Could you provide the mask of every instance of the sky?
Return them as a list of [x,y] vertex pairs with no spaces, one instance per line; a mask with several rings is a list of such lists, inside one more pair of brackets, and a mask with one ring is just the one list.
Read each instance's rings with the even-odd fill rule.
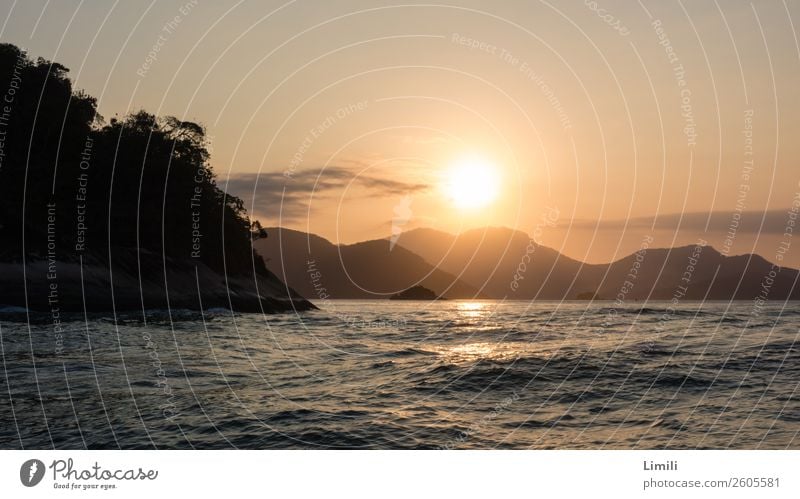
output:
[[800,267],[800,242],[785,252],[793,205],[800,210],[800,144],[798,140],[800,56],[794,25],[800,21],[800,4],[783,2],[715,1],[450,1],[207,1],[1,0],[0,39],[67,66],[76,87],[98,97],[99,111],[106,119],[141,109],[204,124],[209,135],[212,163],[222,187],[245,200],[249,211],[266,226],[284,226],[312,232],[342,244],[388,236],[394,231],[428,226],[453,233],[486,226],[507,226],[537,236],[537,241],[583,261],[606,263],[637,250],[649,236],[659,248],[691,244],[702,238],[730,255],[757,252],[772,261]]

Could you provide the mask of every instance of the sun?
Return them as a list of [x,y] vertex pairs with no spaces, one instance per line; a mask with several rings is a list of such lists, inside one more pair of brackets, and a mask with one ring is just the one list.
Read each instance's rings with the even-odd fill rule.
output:
[[490,162],[478,156],[466,156],[454,162],[446,174],[443,185],[443,190],[447,198],[453,202],[459,209],[474,209],[484,207],[496,199],[499,191],[500,180],[497,168]]

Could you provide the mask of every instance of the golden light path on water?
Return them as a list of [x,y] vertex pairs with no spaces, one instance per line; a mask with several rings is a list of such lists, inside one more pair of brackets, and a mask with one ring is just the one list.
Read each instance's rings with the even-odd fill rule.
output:
[[534,352],[529,343],[510,341],[468,341],[475,339],[481,339],[481,333],[497,331],[499,325],[492,319],[495,303],[484,301],[460,301],[455,304],[455,316],[452,323],[456,325],[463,324],[471,325],[463,330],[467,342],[461,344],[444,346],[433,346],[424,349],[439,355],[444,363],[461,365],[484,361],[505,362],[512,361],[523,355],[548,356],[543,352]]
[[[463,338],[463,342],[455,345],[441,346],[436,345],[435,337],[422,349],[436,354],[447,364],[465,365],[482,361],[504,363],[522,358],[534,358],[547,359],[564,354],[581,356],[587,349],[612,350],[626,340],[625,330],[615,331],[621,334],[585,334],[593,329],[577,322],[573,325],[578,329],[561,331],[557,334],[550,333],[545,326],[537,332],[531,332],[523,341],[513,338],[513,334],[508,334],[497,339],[497,334],[513,333],[515,325],[502,322],[495,315],[497,304],[490,301],[465,300],[453,303],[453,317],[450,323],[454,328],[440,331],[440,333],[451,335],[455,332]],[[494,341],[486,341],[487,336],[491,336]],[[448,343],[452,341],[450,336]]]

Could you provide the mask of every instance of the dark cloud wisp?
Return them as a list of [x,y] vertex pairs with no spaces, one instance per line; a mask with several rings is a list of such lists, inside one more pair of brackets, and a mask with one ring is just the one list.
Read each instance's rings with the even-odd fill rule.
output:
[[279,218],[283,221],[297,220],[308,215],[308,204],[311,199],[317,201],[339,195],[348,187],[359,187],[366,191],[365,195],[371,197],[397,196],[425,191],[430,187],[426,184],[409,182],[375,175],[358,175],[356,171],[350,168],[339,166],[334,166],[321,169],[296,170],[290,177],[281,172],[249,173],[231,174],[226,181],[220,181],[220,186],[229,193],[243,199],[248,210],[252,214]]

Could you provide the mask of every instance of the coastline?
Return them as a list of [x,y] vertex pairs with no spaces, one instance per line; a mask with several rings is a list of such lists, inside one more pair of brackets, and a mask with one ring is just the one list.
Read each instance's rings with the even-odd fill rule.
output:
[[137,311],[152,309],[173,309],[206,310],[214,308],[225,308],[236,312],[273,313],[317,309],[314,305],[286,285],[271,273],[244,275],[226,275],[216,272],[199,261],[170,259],[143,252],[138,255],[133,252],[120,258],[114,258],[112,265],[92,259],[66,261],[28,260],[24,265],[20,262],[0,262],[0,306],[11,307],[52,314],[78,312]]

